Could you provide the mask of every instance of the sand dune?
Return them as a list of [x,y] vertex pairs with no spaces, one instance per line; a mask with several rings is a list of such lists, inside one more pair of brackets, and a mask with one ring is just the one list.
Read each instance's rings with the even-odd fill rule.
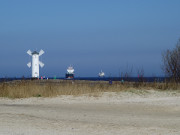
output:
[[64,96],[52,98],[38,98],[16,99],[12,100],[10,99],[0,98],[0,135],[60,135],[116,135],[145,135],[180,135],[180,93],[175,91],[161,92],[149,90],[150,91],[146,91],[134,93],[130,92],[110,93],[105,93],[99,97],[90,97],[85,95],[77,97],[69,96]]

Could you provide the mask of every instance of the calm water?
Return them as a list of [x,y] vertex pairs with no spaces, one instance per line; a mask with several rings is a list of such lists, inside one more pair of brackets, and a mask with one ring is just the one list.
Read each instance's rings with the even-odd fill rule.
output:
[[[136,82],[144,80],[142,81],[147,82],[161,82],[165,81],[166,78],[164,77],[145,77],[141,78],[135,77],[123,77],[125,78],[117,77],[102,77],[104,78],[98,77],[75,77],[74,80],[83,80],[98,81],[120,81],[125,80],[123,81]],[[0,78],[0,82],[3,82],[17,80],[30,80],[30,78]],[[54,77],[48,79],[62,79],[66,80],[66,79],[62,77],[52,78]]]

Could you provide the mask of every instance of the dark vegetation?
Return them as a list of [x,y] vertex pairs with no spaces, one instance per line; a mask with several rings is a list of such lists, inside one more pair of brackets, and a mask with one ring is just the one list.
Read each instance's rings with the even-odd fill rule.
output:
[[166,75],[166,76],[170,78],[170,81],[173,81],[178,83],[180,80],[180,38],[177,43],[177,44],[174,49],[170,50],[169,49],[165,51],[162,55],[163,59],[163,64],[162,68],[164,71]]

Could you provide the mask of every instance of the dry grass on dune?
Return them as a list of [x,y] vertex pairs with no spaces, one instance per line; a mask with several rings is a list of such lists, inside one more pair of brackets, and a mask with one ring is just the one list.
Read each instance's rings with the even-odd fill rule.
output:
[[160,90],[173,89],[179,89],[179,85],[175,83],[155,83],[157,82],[152,83],[132,82],[126,82],[122,84],[122,83],[117,81],[115,82],[111,85],[106,81],[82,81],[78,80],[74,81],[70,80],[37,80],[31,81],[29,80],[25,81],[21,80],[23,81],[18,81],[6,82],[0,83],[0,97],[17,98],[39,97],[52,97],[60,95],[72,95],[76,96],[84,94],[88,94],[90,96],[98,96],[102,94],[102,92],[119,92],[124,90],[128,90],[145,89],[156,89]]

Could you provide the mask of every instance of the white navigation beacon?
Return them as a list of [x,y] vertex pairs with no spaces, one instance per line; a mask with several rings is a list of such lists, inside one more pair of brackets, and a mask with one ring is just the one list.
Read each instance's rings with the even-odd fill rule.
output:
[[44,62],[43,64],[40,60],[39,62],[39,55],[40,57],[43,53],[44,55],[44,51],[41,49],[39,53],[36,51],[31,52],[31,50],[28,50],[27,53],[28,54],[31,56],[32,56],[32,64],[30,61],[27,65],[29,68],[32,67],[32,78],[39,78],[39,65],[41,68],[44,67]]

